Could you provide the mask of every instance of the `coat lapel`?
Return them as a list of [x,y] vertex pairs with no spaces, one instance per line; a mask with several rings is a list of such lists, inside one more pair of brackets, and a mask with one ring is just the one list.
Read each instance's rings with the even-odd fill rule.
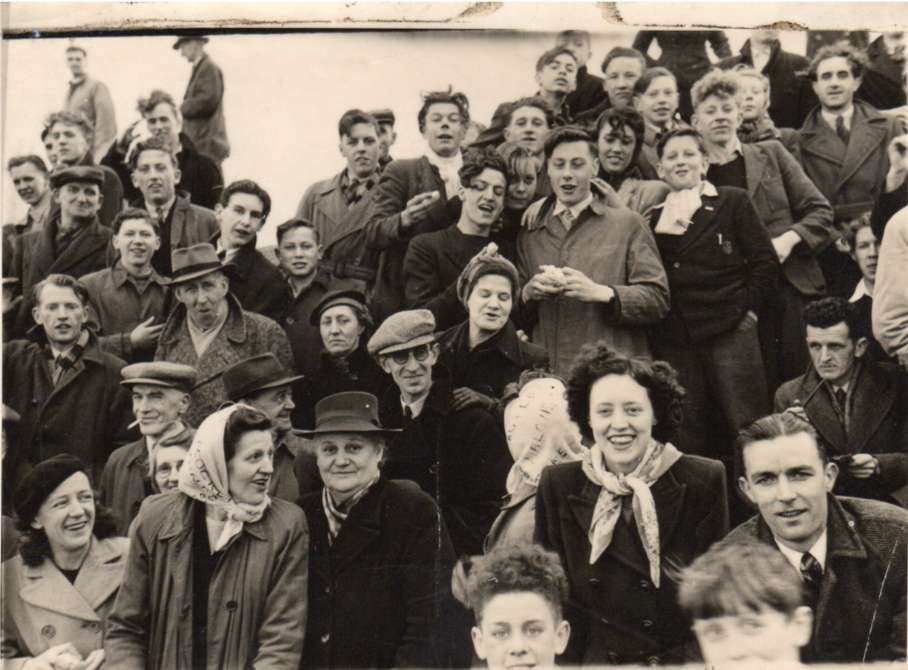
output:
[[848,451],[852,453],[865,453],[864,446],[874,434],[897,400],[896,388],[892,378],[878,373],[876,368],[866,365],[862,365],[857,377],[852,395],[854,399],[850,418]]
[[691,224],[683,236],[683,240],[678,252],[680,254],[684,252],[705,234],[708,232],[709,224],[723,205],[720,199],[716,197],[705,196],[701,196],[703,205],[694,213]]
[[189,200],[183,197],[178,194],[175,201],[170,234],[172,250],[180,247],[186,220],[190,209],[190,205]]
[[811,365],[811,370],[808,374],[803,384],[803,397],[810,399],[804,403],[809,417],[818,432],[832,448],[835,453],[844,453],[846,449],[846,436],[842,425],[832,405],[832,401],[826,388],[817,388],[822,382]]
[[353,508],[334,541],[330,549],[330,554],[332,558],[332,571],[335,575],[343,570],[374,542],[378,540],[380,535],[381,521],[380,517],[385,488],[381,479]]
[[825,122],[822,118],[818,106],[811,114],[805,122],[804,127],[799,131],[801,151],[815,155],[841,167],[843,163],[845,155],[844,147],[834,132]]
[[768,159],[766,155],[757,147],[751,144],[743,144],[742,149],[744,161],[748,195],[753,199],[756,191],[758,187],[761,183]]
[[869,158],[874,154],[886,135],[885,119],[866,118],[860,107],[855,104],[855,112],[853,117],[850,137],[836,188],[840,188],[850,180],[858,170],[862,168]]
[[82,233],[77,236],[64,251],[52,264],[47,274],[56,273],[68,274],[68,270],[87,257],[101,250],[105,250],[109,241],[109,236],[102,235],[99,221],[95,218]]
[[81,593],[88,594],[88,604],[95,610],[99,609],[104,602],[119,588],[125,568],[125,562],[122,551],[115,542],[100,542],[93,538],[92,543],[92,548],[75,582],[75,586]]

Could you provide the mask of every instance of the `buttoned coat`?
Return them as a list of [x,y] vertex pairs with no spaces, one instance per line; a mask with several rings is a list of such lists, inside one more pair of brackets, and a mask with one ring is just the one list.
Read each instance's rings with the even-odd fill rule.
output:
[[116,537],[100,540],[92,536],[90,547],[74,583],[70,583],[49,557],[37,566],[27,566],[18,554],[2,564],[3,577],[2,656],[4,670],[19,670],[30,657],[38,656],[50,648],[69,641],[83,657],[102,647],[108,625],[108,618],[123,577],[129,545],[129,539]]
[[836,222],[845,222],[871,210],[883,189],[889,166],[887,147],[893,138],[904,133],[903,122],[899,119],[884,116],[867,103],[855,99],[849,143],[845,145],[835,132],[822,117],[819,105],[812,110],[798,134],[801,162],[805,173],[834,208]]
[[317,276],[308,287],[292,298],[286,313],[281,318],[279,323],[287,334],[293,353],[296,373],[311,378],[319,368],[320,358],[323,345],[319,326],[310,324],[310,318],[314,309],[328,291],[326,283]]
[[[334,541],[330,543],[322,490],[302,497],[299,503],[310,522],[311,536],[309,563],[309,613],[302,668],[327,669],[453,667],[445,639],[453,635],[445,616],[450,610],[450,583],[455,554],[435,502],[411,481],[390,481],[383,475],[353,507]],[[464,629],[464,642],[470,636]]]
[[196,352],[188,328],[186,307],[181,304],[174,309],[161,332],[155,359],[194,366],[198,373],[198,381],[191,393],[191,405],[183,420],[195,428],[227,399],[221,376],[224,369],[243,360],[265,353],[274,353],[286,369],[292,369],[292,356],[287,336],[277,323],[261,315],[244,311],[235,297],[227,295],[229,314],[226,322],[200,359]]
[[650,487],[658,517],[660,553],[660,585],[657,589],[651,580],[649,564],[634,521],[629,525],[622,516],[617,522],[611,544],[592,566],[589,535],[593,513],[601,488],[588,479],[579,461],[551,466],[543,469],[536,498],[536,541],[559,554],[569,579],[570,595],[565,614],[572,627],[570,641],[562,660],[565,665],[652,664],[680,663],[691,656],[688,647],[693,641],[690,625],[677,603],[678,572],[728,533],[725,468],[720,462],[685,454]]
[[183,132],[191,138],[199,152],[210,157],[217,163],[222,163],[230,154],[230,145],[227,137],[225,120],[223,108],[224,82],[222,71],[207,54],[203,54],[194,65],[184,98],[180,108],[183,118]]
[[[829,495],[827,549],[826,564],[814,617],[814,633],[808,645],[802,652],[802,660],[808,663],[870,663],[876,661],[906,660],[906,604],[908,565],[906,561],[906,538],[908,534],[908,520],[906,510],[877,501]],[[778,548],[771,532],[761,515],[757,515],[731,532],[726,541],[733,543],[755,538],[773,548]]]
[[802,406],[814,427],[823,439],[830,456],[861,453],[873,455],[879,462],[879,474],[867,479],[855,479],[840,471],[835,488],[836,494],[879,499],[885,502],[903,504],[891,497],[894,492],[908,484],[908,392],[904,375],[893,365],[875,363],[866,359],[866,355],[858,363],[859,367],[848,395],[850,408],[847,432],[843,425],[829,385],[820,378],[813,366],[803,375],[782,385],[775,395],[775,412],[781,412],[796,404]]
[[[308,528],[304,514],[296,505],[274,498],[259,522],[244,524],[242,531],[227,544],[211,578],[207,619],[207,670],[261,670],[298,668],[306,623]],[[112,611],[105,647],[107,666],[121,670],[192,670],[192,608],[201,604],[193,599],[191,566],[194,514],[204,513],[199,503],[179,492],[153,496],[144,501],[136,522],[123,582]]]

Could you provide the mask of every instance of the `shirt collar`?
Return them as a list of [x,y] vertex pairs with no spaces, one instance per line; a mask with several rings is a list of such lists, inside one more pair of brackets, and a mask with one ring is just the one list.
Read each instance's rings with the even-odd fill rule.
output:
[[36,204],[29,207],[28,214],[36,221],[41,219],[50,207],[52,200],[52,192],[50,188],[48,188]]
[[219,236],[216,241],[216,252],[219,256],[223,251],[224,257],[222,264],[229,263],[242,248],[242,246],[227,250],[223,244],[221,236]]
[[559,201],[557,201],[552,215],[556,217],[566,210],[569,210],[574,220],[576,221],[581,213],[592,203],[593,197],[592,191],[584,200],[570,207],[566,206]]
[[739,155],[743,157],[743,149],[739,138],[735,135],[730,146],[727,151],[722,150],[722,153],[731,157],[727,161],[720,163],[712,158],[714,155],[712,151],[709,152],[710,156],[710,164],[724,165],[736,159]]
[[402,410],[405,410],[408,406],[412,413],[413,418],[419,417],[424,407],[426,401],[429,395],[428,391],[411,404],[407,403],[401,395],[401,399],[400,399]]
[[849,299],[849,303],[854,303],[859,301],[865,296],[872,298],[872,293],[867,286],[863,277],[858,283],[852,295]]
[[839,113],[829,112],[824,109],[821,109],[821,115],[824,120],[834,132],[836,125],[836,120],[839,116],[843,117],[846,129],[850,130],[855,110],[854,104],[851,104],[847,110]]
[[[170,212],[176,200],[176,193],[173,198],[160,207],[165,220]],[[144,208],[152,215],[156,214],[158,206],[151,203],[144,199]]]
[[[828,527],[813,546],[808,551],[820,565],[825,572],[828,542]],[[783,545],[778,539],[774,537],[775,543],[783,555],[795,569],[800,576],[801,574],[801,560],[803,555],[808,552],[800,552],[789,548]]]

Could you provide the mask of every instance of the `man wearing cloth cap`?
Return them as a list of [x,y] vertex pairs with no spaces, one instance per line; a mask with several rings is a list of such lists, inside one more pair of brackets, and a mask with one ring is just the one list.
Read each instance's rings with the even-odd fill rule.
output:
[[[490,413],[476,406],[456,410],[452,408],[453,391],[449,373],[441,366],[436,367],[439,350],[435,340],[435,319],[427,309],[400,312],[386,319],[369,341],[368,348],[386,372],[391,375],[398,388],[385,394],[380,405],[382,426],[404,429],[389,444],[390,459],[384,471],[391,479],[410,479],[435,498],[439,505],[457,554],[477,555],[482,553],[484,539],[496,517],[505,492],[505,482],[513,462],[502,429]],[[433,367],[437,378],[433,380]]]
[[125,366],[121,372],[123,379],[119,384],[131,392],[133,412],[142,436],[139,440],[114,451],[104,468],[100,481],[100,497],[102,504],[114,514],[119,534],[125,536],[143,501],[152,491],[148,483],[152,474],[149,469],[150,458],[156,446],[191,442],[194,431],[183,423],[182,418],[190,406],[189,394],[197,379],[197,372],[190,366],[164,362],[149,362]]
[[230,155],[230,146],[227,136],[223,107],[224,83],[222,71],[204,51],[204,46],[208,41],[207,37],[194,35],[180,36],[172,47],[176,50],[193,65],[192,73],[180,110],[183,116],[183,131],[194,143],[199,152],[210,157],[219,165]]
[[266,353],[235,364],[223,371],[223,383],[230,402],[246,404],[263,412],[271,421],[274,446],[273,471],[268,488],[268,495],[295,503],[300,495],[320,490],[322,485],[318,472],[315,456],[302,439],[292,433],[291,412],[295,406],[292,398],[291,384],[303,377],[290,375],[274,354]]
[[390,147],[396,142],[397,136],[394,128],[396,120],[394,113],[391,109],[378,109],[367,112],[379,123],[379,140],[380,146],[379,165],[379,169],[382,170],[394,160],[390,155]]
[[13,331],[13,337],[22,337],[33,324],[31,313],[34,304],[30,298],[32,288],[50,274],[66,274],[77,279],[89,273],[106,268],[106,249],[112,234],[110,229],[101,225],[97,215],[103,198],[101,192],[105,177],[99,168],[86,166],[64,168],[50,176],[54,200],[60,209],[52,214],[44,229],[26,234],[20,238],[15,250],[11,275],[19,279],[19,288],[24,297]]
[[263,353],[272,352],[286,369],[292,367],[292,355],[287,337],[278,324],[264,316],[244,311],[238,301],[229,291],[229,281],[213,246],[209,244],[200,244],[174,251],[172,255],[173,276],[170,283],[179,305],[172,311],[161,333],[155,359],[194,366],[198,373],[198,380],[191,394],[191,404],[184,421],[195,427],[228,399],[221,373],[230,365]]

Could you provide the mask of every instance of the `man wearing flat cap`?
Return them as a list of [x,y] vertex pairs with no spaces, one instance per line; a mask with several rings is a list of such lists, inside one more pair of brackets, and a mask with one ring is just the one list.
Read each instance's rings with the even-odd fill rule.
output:
[[110,229],[101,225],[97,215],[102,199],[101,189],[104,183],[104,174],[99,168],[87,166],[66,167],[52,174],[51,179],[54,200],[59,209],[52,214],[44,229],[26,234],[20,238],[15,250],[11,275],[19,279],[19,288],[24,297],[13,330],[13,337],[22,337],[33,324],[31,313],[34,303],[29,296],[34,286],[50,274],[65,274],[77,279],[87,274],[106,268],[106,249],[112,234]]
[[380,171],[394,160],[390,155],[390,147],[395,143],[397,138],[395,130],[396,119],[393,110],[389,109],[378,109],[367,112],[379,123],[379,141],[380,145],[379,164]]
[[223,373],[223,382],[229,401],[248,405],[263,412],[271,422],[274,447],[273,470],[268,489],[269,496],[293,502],[301,495],[320,490],[322,484],[311,447],[293,432],[291,421],[291,412],[295,407],[292,395],[292,384],[303,378],[287,371],[274,354],[267,353],[244,360],[229,367]]
[[114,451],[104,468],[100,482],[100,496],[102,504],[114,514],[119,534],[125,536],[145,497],[151,494],[149,465],[153,451],[159,445],[168,444],[175,440],[181,443],[191,442],[193,431],[182,422],[190,404],[190,392],[197,380],[196,370],[190,366],[165,362],[146,362],[123,367],[121,385],[131,393],[132,407],[142,438]]
[[476,406],[453,410],[453,391],[450,375],[444,367],[436,365],[439,352],[436,342],[434,318],[429,310],[411,310],[397,313],[385,320],[369,341],[368,348],[386,373],[391,375],[397,387],[382,398],[379,411],[383,426],[403,429],[389,444],[390,459],[384,470],[390,479],[411,479],[438,502],[457,554],[477,555],[482,553],[483,541],[496,517],[504,494],[506,480],[513,463],[502,428],[489,412]]
[[174,296],[179,303],[170,314],[159,339],[155,360],[190,365],[198,372],[198,380],[191,394],[191,404],[184,420],[194,428],[228,399],[221,373],[229,366],[257,355],[272,352],[286,369],[292,367],[292,356],[287,336],[277,323],[261,315],[244,311],[239,302],[229,291],[229,280],[214,247],[209,244],[199,244],[172,252],[173,275],[170,281]]
[[180,110],[183,117],[183,131],[191,140],[199,152],[210,157],[219,165],[230,155],[230,146],[227,136],[223,107],[224,81],[222,71],[204,51],[204,45],[208,42],[208,38],[200,35],[185,35],[178,38],[173,47],[177,51],[193,65],[191,77]]

